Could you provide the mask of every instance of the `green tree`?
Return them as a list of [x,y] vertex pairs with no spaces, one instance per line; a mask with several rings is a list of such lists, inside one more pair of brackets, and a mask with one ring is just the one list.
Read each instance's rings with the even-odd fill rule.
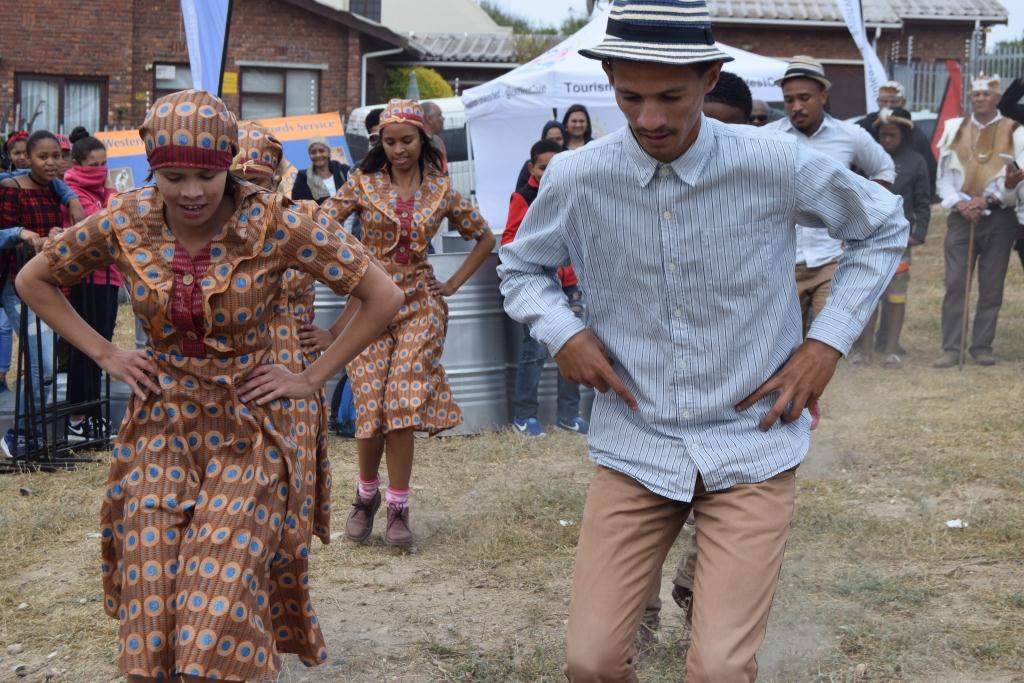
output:
[[570,10],[570,14],[561,23],[559,32],[564,36],[569,36],[574,34],[583,28],[589,22],[590,18],[582,14],[578,15],[574,12]]
[[415,67],[402,67],[389,69],[387,73],[387,92],[389,99],[405,98],[411,74],[415,69],[421,100],[444,98],[455,96],[452,88],[436,70],[425,67],[417,66]]
[[546,33],[551,34],[556,33],[554,27],[549,27],[539,26],[532,23],[527,19],[519,15],[504,10],[492,2],[485,0],[479,5],[498,25],[503,26],[512,27],[513,33],[523,35],[541,33]]
[[1005,54],[1020,53],[1024,52],[1024,36],[1015,40],[1006,40],[998,42],[992,51],[997,54]]

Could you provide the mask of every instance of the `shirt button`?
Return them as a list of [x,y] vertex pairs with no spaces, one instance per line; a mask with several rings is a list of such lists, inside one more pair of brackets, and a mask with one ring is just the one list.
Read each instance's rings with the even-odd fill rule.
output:
[[667,272],[672,273],[676,272],[676,264],[671,262],[666,265],[666,268]]
[[672,214],[670,211],[666,211],[662,214],[663,218],[667,220],[672,218]]
[[684,419],[690,419],[692,415],[690,411],[683,411],[680,416]]
[[666,176],[670,175],[672,171],[671,167],[667,166],[662,166],[659,172],[661,176]]
[[198,339],[198,335],[194,332],[193,331],[189,331],[186,333],[186,337],[190,340],[194,341]]
[[194,276],[189,273],[182,276],[182,283],[186,286],[191,286],[194,281]]
[[677,371],[682,372],[686,370],[686,363],[681,360],[677,360],[675,366]]
[[683,316],[683,309],[679,308],[676,308],[673,313],[673,314],[676,319],[681,319]]

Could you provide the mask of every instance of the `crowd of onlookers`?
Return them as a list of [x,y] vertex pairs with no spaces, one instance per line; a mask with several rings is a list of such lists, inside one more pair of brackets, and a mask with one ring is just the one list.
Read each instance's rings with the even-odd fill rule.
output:
[[[964,348],[980,366],[996,363],[992,348],[1010,249],[1015,245],[1024,266],[1024,207],[1016,198],[1022,173],[1010,161],[1024,162],[1024,106],[1017,104],[1024,92],[1024,82],[1016,80],[1002,94],[1000,79],[982,76],[971,83],[971,113],[949,121],[940,136],[937,156],[930,140],[915,124],[901,84],[892,80],[879,87],[876,110],[853,124],[831,116],[828,101],[831,85],[821,64],[809,56],[794,57],[779,84],[784,96],[782,112],[753,97],[743,78],[724,71],[714,89],[705,96],[704,115],[726,123],[761,127],[818,150],[901,196],[911,232],[903,258],[849,360],[854,365],[872,364],[877,352],[885,369],[901,369],[905,352],[900,342],[908,293],[912,249],[926,240],[934,200],[951,212],[945,246],[946,290],[942,313],[942,353],[934,366],[948,368],[961,362],[968,228],[973,221],[972,269],[977,268],[978,295],[973,334]],[[561,121],[546,122],[517,178],[502,244],[512,241],[542,183],[544,172],[556,154],[583,146],[593,138],[593,128],[586,108],[575,104]],[[829,295],[833,274],[845,245],[819,229],[797,225],[795,279],[806,332],[813,317],[822,310]],[[526,332],[519,361],[514,401],[514,427],[521,433],[535,437],[545,434],[538,418],[537,386],[548,351]],[[588,423],[578,416],[579,389],[559,377],[556,426],[585,433]],[[585,299],[570,265],[558,270],[561,285],[577,310],[582,311]],[[989,137],[988,129],[1004,131],[991,142],[980,177],[975,169],[982,155],[974,148]],[[956,145],[973,144],[962,157]]]
[[[784,112],[753,98],[744,80],[726,71],[705,99],[704,114],[726,123],[757,126],[828,154],[901,196],[912,233],[901,263],[849,362],[870,365],[878,352],[886,369],[902,367],[904,350],[900,344],[913,248],[926,240],[934,198],[950,211],[945,247],[946,292],[942,310],[942,354],[935,367],[950,367],[960,362],[967,270],[977,268],[978,294],[973,334],[965,347],[979,365],[995,363],[992,347],[1010,250],[1016,248],[1024,265],[1024,203],[1017,200],[1021,173],[1014,162],[1024,161],[1024,106],[1019,104],[1024,85],[1018,78],[1003,92],[998,77],[979,77],[971,83],[971,113],[938,131],[938,156],[933,152],[932,141],[915,126],[900,82],[888,81],[878,90],[877,109],[853,125],[830,115],[827,99],[831,85],[820,63],[808,56],[795,57],[781,80]],[[54,359],[68,371],[68,401],[89,402],[99,398],[100,371],[93,362],[73,349],[55,347],[52,332],[22,307],[12,282],[20,266],[47,238],[102,208],[115,191],[107,170],[105,145],[80,127],[65,135],[46,131],[14,132],[6,137],[0,158],[0,239],[2,302],[0,313],[0,393],[7,392],[15,329],[25,324],[31,376],[47,384],[54,378]],[[512,241],[540,188],[546,168],[557,154],[582,148],[595,137],[590,114],[583,105],[573,105],[560,120],[545,122],[515,181],[502,243]],[[797,225],[795,275],[805,328],[825,304],[843,243],[814,228]],[[548,351],[525,332],[513,400],[515,429],[527,436],[544,435],[538,416],[538,386]],[[320,203],[337,193],[348,177],[350,167],[333,158],[329,140],[314,137],[308,144],[309,166],[297,172],[290,196]],[[75,308],[108,340],[114,331],[121,278],[115,269],[108,269],[66,292]],[[556,427],[585,434],[590,426],[579,414],[579,388],[559,377]],[[107,428],[93,406],[67,418],[68,438],[83,439]],[[436,103],[423,102],[425,124],[445,171],[444,116]],[[558,271],[563,290],[581,316],[586,302],[570,264]],[[370,149],[379,143],[380,108],[368,112],[365,122]],[[361,229],[357,220],[346,225],[357,237]],[[13,445],[13,433],[1,440],[5,450]]]
[[[9,391],[7,375],[12,366],[13,332],[19,331],[30,370],[23,375],[20,420],[40,404],[41,388],[53,382],[57,370],[67,369],[67,400],[82,407],[67,418],[66,430],[70,441],[84,441],[92,435],[110,432],[96,403],[100,396],[101,371],[87,356],[63,344],[55,344],[53,332],[22,305],[14,286],[14,278],[21,266],[41,247],[43,241],[104,207],[115,191],[107,173],[105,145],[79,126],[68,135],[41,130],[16,132],[6,137],[0,188],[0,251],[3,310],[0,314],[0,394]],[[96,273],[65,292],[75,309],[100,333],[110,340],[115,326],[121,278],[115,268]],[[0,440],[0,447],[9,458],[15,447],[15,431],[10,429]]]

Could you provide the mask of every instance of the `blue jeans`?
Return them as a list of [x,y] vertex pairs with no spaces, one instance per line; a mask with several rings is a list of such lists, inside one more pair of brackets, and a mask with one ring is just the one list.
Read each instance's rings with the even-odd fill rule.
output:
[[[546,347],[531,336],[528,328],[524,327],[524,336],[516,373],[515,394],[513,404],[514,419],[520,421],[538,417],[539,404],[538,389],[544,365],[550,356]],[[557,420],[562,421],[571,421],[579,415],[580,393],[579,385],[566,380],[559,371],[557,375]],[[573,287],[565,289],[575,311],[580,304],[579,290]]]
[[[33,398],[37,407],[40,393],[40,361],[37,349],[36,316],[29,308],[25,307],[28,320],[28,344]],[[2,297],[2,308],[12,327],[20,332],[21,312],[23,305],[17,294],[12,281],[8,280],[3,286]],[[45,375],[45,380],[53,380],[53,365],[54,337],[52,329],[40,320],[42,339],[42,371]],[[22,399],[22,405],[27,405],[27,398],[23,394]],[[19,343],[24,344],[27,340],[19,339]]]
[[5,312],[0,307],[0,374],[6,375],[10,370],[13,345],[13,330]]

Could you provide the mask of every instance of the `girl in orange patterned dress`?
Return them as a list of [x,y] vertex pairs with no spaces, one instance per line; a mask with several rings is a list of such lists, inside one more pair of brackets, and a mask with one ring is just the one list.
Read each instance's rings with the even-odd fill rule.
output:
[[[140,131],[157,184],[115,196],[106,208],[47,242],[42,253],[27,264],[16,281],[19,292],[42,319],[133,392],[117,436],[102,512],[102,569],[106,612],[119,620],[118,665],[131,683],[174,679],[252,681],[275,677],[282,652],[296,653],[309,666],[327,659],[323,638],[309,595],[306,563],[315,512],[316,476],[303,436],[306,425],[296,417],[324,383],[376,336],[401,306],[401,294],[355,240],[339,237],[333,221],[296,212],[288,200],[227,174],[238,142],[235,118],[220,100],[202,91],[181,91],[156,100]],[[302,270],[363,304],[351,323],[320,358],[298,374],[276,364],[269,329],[282,275],[289,267]],[[58,290],[107,265],[116,265],[126,282],[135,314],[145,327],[151,345],[145,350],[119,350],[85,323]]]
[[[371,535],[374,516],[381,503],[378,472],[386,448],[389,485],[386,492],[388,521],[384,539],[386,544],[405,548],[412,544],[408,499],[414,448],[413,431],[435,434],[460,424],[462,418],[440,363],[447,327],[448,308],[445,301],[484,263],[496,241],[478,211],[451,186],[449,178],[438,171],[439,160],[424,127],[422,107],[414,100],[391,100],[380,120],[380,144],[374,147],[338,193],[323,204],[321,209],[339,222],[358,211],[363,231],[362,240],[371,254],[379,260],[406,296],[398,315],[378,339],[347,367],[356,407],[359,476],[356,497],[346,524],[346,537],[360,543]],[[428,244],[446,217],[465,240],[476,240],[476,244],[457,271],[445,283],[436,280],[427,257]],[[343,322],[360,309],[358,304],[348,306],[339,320]]]

